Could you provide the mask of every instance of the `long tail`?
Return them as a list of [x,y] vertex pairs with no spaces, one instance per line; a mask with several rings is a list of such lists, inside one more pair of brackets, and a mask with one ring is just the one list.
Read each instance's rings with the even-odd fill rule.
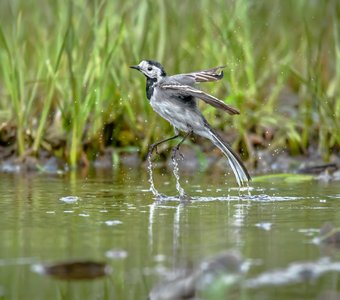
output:
[[236,178],[236,180],[239,186],[244,186],[247,182],[251,180],[251,178],[246,168],[241,160],[238,156],[227,143],[225,143],[219,135],[208,125],[207,126],[207,130],[208,128],[210,135],[211,133],[211,140],[214,144],[216,146],[222,151],[227,158],[230,165]]

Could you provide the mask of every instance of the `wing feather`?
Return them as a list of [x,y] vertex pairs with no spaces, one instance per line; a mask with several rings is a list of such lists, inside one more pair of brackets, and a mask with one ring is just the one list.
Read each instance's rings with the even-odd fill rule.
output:
[[188,85],[176,84],[168,84],[164,83],[160,86],[162,89],[176,91],[181,95],[187,96],[191,96],[199,98],[208,104],[209,104],[215,107],[223,110],[232,115],[241,113],[238,110],[226,104],[222,101],[219,99],[200,90]]
[[224,74],[222,69],[226,67],[224,66],[219,66],[217,67],[205,70],[188,73],[175,75],[176,76],[184,78],[184,77],[188,77],[197,83],[215,81],[219,80],[223,78]]

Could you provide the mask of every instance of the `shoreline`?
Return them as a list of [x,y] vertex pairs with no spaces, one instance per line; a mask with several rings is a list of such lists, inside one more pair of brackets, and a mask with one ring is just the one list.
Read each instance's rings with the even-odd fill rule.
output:
[[[0,173],[32,173],[63,174],[77,170],[116,170],[120,168],[142,169],[147,170],[147,162],[140,157],[139,152],[120,153],[118,157],[113,149],[107,149],[102,155],[98,155],[93,161],[89,161],[81,162],[77,168],[72,169],[67,162],[60,158],[42,153],[38,157],[27,155],[23,159],[13,156],[0,160]],[[283,173],[308,174],[312,175],[317,179],[324,181],[340,180],[340,155],[332,154],[329,162],[324,162],[320,156],[316,155],[307,155],[291,156],[285,151],[275,151],[275,154],[267,150],[256,151],[256,155],[252,159],[254,162],[255,167],[251,167],[249,161],[243,161],[252,176]],[[181,149],[181,153],[184,158],[178,157],[179,168],[181,173],[191,175],[197,174],[199,172],[229,173],[230,169],[227,159],[217,151],[205,152],[197,151],[196,147],[184,145]],[[172,167],[171,159],[165,155],[169,152],[164,151],[153,154],[153,165],[154,169],[163,168],[170,171]]]

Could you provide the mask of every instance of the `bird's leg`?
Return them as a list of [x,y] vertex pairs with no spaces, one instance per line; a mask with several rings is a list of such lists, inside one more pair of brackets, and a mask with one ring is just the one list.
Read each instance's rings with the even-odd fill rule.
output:
[[175,159],[177,154],[178,153],[179,153],[181,157],[184,158],[182,154],[178,152],[180,151],[179,150],[180,147],[187,138],[192,135],[193,131],[190,126],[190,130],[188,132],[182,139],[172,150],[172,157],[170,158]]
[[172,150],[172,154],[171,158],[173,165],[173,173],[176,179],[176,188],[179,193],[179,197],[181,200],[186,199],[187,199],[188,196],[186,194],[184,190],[180,184],[180,180],[178,164],[176,157],[177,152],[179,152],[179,149],[181,145],[193,132],[191,128],[190,129],[189,131],[182,139]]
[[148,159],[150,158],[154,150],[156,149],[157,154],[158,153],[157,151],[157,147],[161,144],[177,138],[181,135],[177,134],[175,136],[165,139],[155,143],[150,146],[148,151],[147,158]]
[[180,135],[176,134],[175,136],[169,138],[158,142],[151,145],[148,151],[147,157],[149,176],[150,190],[157,198],[161,198],[162,196],[157,190],[154,185],[152,171],[152,158],[151,160],[152,152],[156,149],[157,152],[157,146],[165,142],[169,141],[178,137]]

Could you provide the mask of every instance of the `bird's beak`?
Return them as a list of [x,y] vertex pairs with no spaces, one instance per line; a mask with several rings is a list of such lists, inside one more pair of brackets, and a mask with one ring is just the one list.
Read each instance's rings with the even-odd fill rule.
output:
[[135,66],[130,66],[130,68],[138,70],[140,70],[140,67],[137,65],[133,65]]

